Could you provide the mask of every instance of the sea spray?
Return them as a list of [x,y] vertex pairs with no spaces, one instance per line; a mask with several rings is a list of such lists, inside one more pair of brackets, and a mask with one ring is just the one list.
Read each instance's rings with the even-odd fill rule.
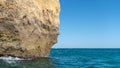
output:
[[17,61],[30,60],[32,59],[28,58],[30,59],[25,59],[17,57],[8,56],[6,57],[0,57],[0,60],[2,60],[8,63],[16,63]]

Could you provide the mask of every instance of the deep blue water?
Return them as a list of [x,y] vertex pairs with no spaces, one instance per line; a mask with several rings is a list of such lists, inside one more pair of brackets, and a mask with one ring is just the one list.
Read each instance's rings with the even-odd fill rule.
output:
[[120,68],[120,49],[52,49],[51,51],[50,58],[43,58],[32,60],[11,60],[13,61],[3,60],[1,58],[0,63],[0,68]]

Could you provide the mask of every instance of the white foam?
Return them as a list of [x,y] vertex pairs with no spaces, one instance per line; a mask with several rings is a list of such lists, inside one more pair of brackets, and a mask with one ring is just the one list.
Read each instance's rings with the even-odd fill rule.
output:
[[8,56],[9,57],[0,57],[0,59],[5,60],[12,60],[10,61],[15,60],[25,60],[21,58]]
[[2,60],[8,63],[16,63],[16,61],[19,61],[26,60],[26,59],[15,57],[7,56],[9,57],[0,57],[0,60]]

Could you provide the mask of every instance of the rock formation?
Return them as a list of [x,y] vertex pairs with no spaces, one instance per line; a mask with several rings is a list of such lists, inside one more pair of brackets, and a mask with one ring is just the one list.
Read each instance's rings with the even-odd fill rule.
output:
[[59,15],[60,9],[59,0],[0,0],[0,56],[16,56],[25,58],[34,57],[48,57],[49,55],[50,50],[54,43],[55,44],[57,41],[57,37],[59,34]]

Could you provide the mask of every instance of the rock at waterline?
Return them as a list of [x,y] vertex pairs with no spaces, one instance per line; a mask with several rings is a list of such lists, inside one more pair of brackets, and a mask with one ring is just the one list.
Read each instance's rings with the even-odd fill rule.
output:
[[3,56],[16,56],[25,58],[34,57],[48,57],[49,55],[50,49],[57,41],[57,37],[59,33],[59,15],[60,9],[59,0],[0,0],[0,55]]

